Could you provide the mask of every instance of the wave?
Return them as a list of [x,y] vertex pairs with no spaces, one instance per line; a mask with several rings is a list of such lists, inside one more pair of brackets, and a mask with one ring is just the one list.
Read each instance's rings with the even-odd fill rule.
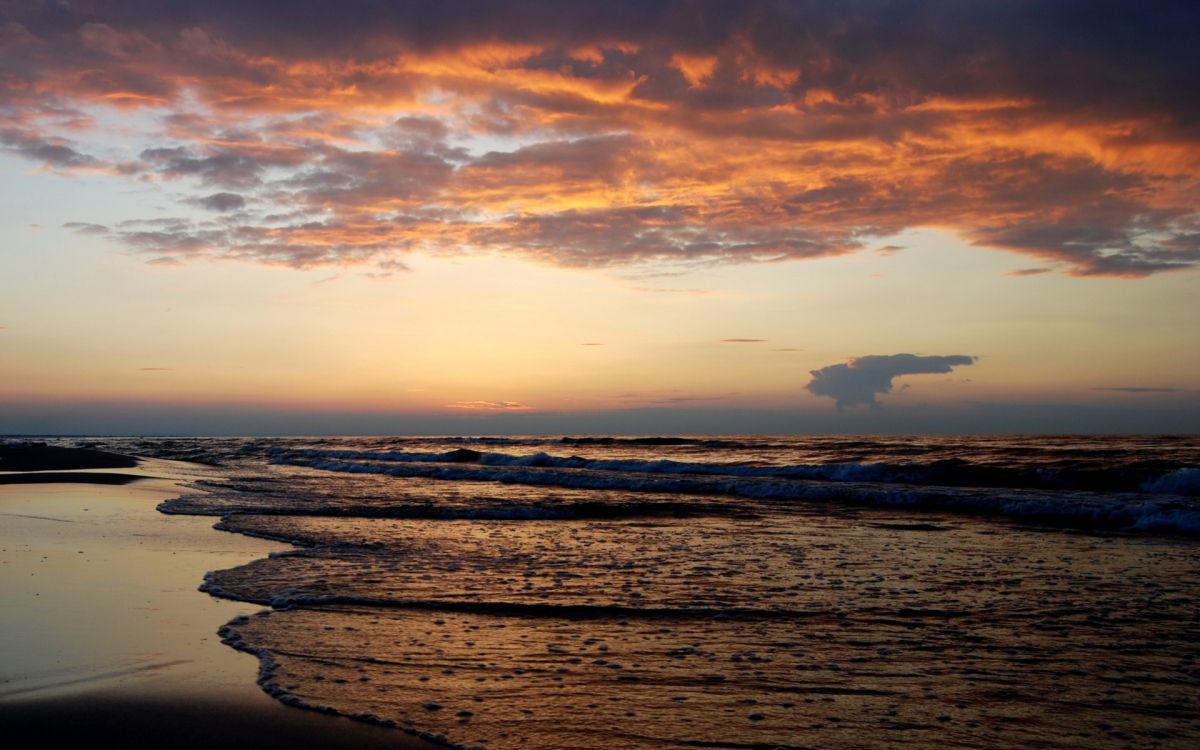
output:
[[[1195,479],[1173,487],[1156,481],[1175,471],[1200,467],[1200,441],[1186,436],[963,436],[934,438],[918,436],[659,436],[421,436],[262,438],[93,438],[58,442],[126,454],[187,461],[227,467],[252,467],[264,458],[295,451],[330,451],[330,457],[425,454],[431,458],[461,450],[461,460],[477,460],[473,455],[579,452],[585,460],[618,462],[668,460],[669,471],[690,471],[689,466],[754,466],[798,472],[800,478],[973,486],[981,486],[1200,494]],[[581,457],[560,455],[562,461]]]
[[370,505],[307,505],[288,504],[287,499],[272,497],[269,503],[238,502],[229,496],[191,495],[164,501],[157,507],[161,513],[179,515],[215,515],[248,514],[264,516],[310,516],[314,517],[431,520],[587,520],[626,519],[667,516],[676,517],[745,514],[726,504],[680,501],[638,502],[634,501],[539,503],[522,504],[508,503],[472,506],[394,503]]
[[563,437],[554,442],[566,445],[601,446],[621,445],[626,446],[690,446],[714,449],[777,449],[790,447],[785,445],[773,443],[753,442],[714,438],[674,437],[603,437]]
[[1140,488],[1144,491],[1154,493],[1163,493],[1194,496],[1200,494],[1200,468],[1193,468],[1189,467],[1176,470],[1154,480],[1145,482]]
[[685,495],[724,495],[771,503],[789,502],[844,503],[862,506],[945,511],[975,515],[1000,516],[1077,528],[1148,530],[1200,534],[1200,503],[1191,498],[1128,493],[1097,493],[1027,489],[998,490],[991,488],[924,486],[914,487],[884,483],[782,479],[776,476],[705,476],[694,473],[674,476],[575,469],[570,470],[527,464],[491,465],[476,463],[415,462],[373,463],[291,455],[275,457],[281,463],[332,472],[381,474],[395,477],[463,481],[479,481],[601,490],[618,490]]
[[[393,610],[418,610],[570,620],[624,619],[725,620],[809,620],[821,618],[837,619],[845,616],[845,609],[800,609],[745,607],[659,607],[490,601],[406,600],[335,594],[318,595],[299,591],[279,591],[267,596],[257,596],[225,588],[216,582],[216,574],[209,572],[199,589],[216,597],[269,606],[277,610],[324,607],[364,607]],[[868,607],[855,612],[860,616],[902,619],[953,619],[972,615],[967,611],[904,607],[895,608]]]
[[[1184,468],[1165,474],[1159,465],[1149,462],[1104,470],[1063,467],[1010,468],[975,464],[960,458],[938,460],[927,463],[856,463],[852,462],[786,465],[761,465],[742,462],[724,463],[691,462],[668,459],[611,459],[557,456],[543,452],[519,455],[462,448],[446,452],[372,451],[313,449],[291,451],[280,448],[272,451],[277,460],[289,462],[294,458],[360,460],[403,463],[464,464],[570,469],[625,473],[817,480],[835,482],[863,482],[964,487],[1019,488],[1113,492],[1139,491],[1160,494],[1200,495],[1200,469]],[[614,438],[596,438],[588,440],[618,440]],[[644,440],[669,440],[663,437]]]

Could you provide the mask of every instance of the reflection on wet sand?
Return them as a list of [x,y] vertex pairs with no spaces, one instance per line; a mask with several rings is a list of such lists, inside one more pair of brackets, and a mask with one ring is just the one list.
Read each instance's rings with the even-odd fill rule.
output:
[[456,744],[493,748],[660,747],[989,747],[1156,746],[1200,739],[1196,715],[1200,549],[1186,539],[1025,531],[974,519],[937,518],[935,523],[904,523],[904,516],[868,511],[832,515],[792,511],[738,521],[724,518],[639,521],[437,521],[238,516],[227,523],[236,529],[273,531],[319,546],[210,575],[208,586],[225,594],[292,608],[237,620],[223,632],[230,643],[265,658],[264,687],[286,701],[432,732]]

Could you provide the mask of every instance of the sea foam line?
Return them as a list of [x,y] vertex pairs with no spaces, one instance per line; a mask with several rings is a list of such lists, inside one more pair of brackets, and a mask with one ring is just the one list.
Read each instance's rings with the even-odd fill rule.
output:
[[721,476],[673,476],[553,469],[515,465],[446,464],[437,462],[381,464],[311,458],[293,454],[276,456],[275,462],[333,472],[382,474],[402,478],[422,478],[457,481],[483,481],[540,486],[700,495],[726,495],[762,501],[836,502],[879,507],[945,511],[976,515],[1002,516],[1074,527],[1143,530],[1192,534],[1200,533],[1200,504],[1186,497],[1156,497],[1135,493],[1098,493],[1012,489],[1003,490],[930,486],[900,486],[884,483],[815,481]]
[[1081,480],[1089,482],[1089,490],[1104,485],[1156,494],[1200,495],[1200,469],[1184,467],[1160,476],[1136,480],[1122,467],[1110,471],[1041,469],[1034,471],[1027,468],[1008,469],[989,465],[977,465],[958,459],[939,460],[928,463],[865,463],[847,462],[818,464],[754,465],[742,462],[724,463],[689,462],[670,459],[603,459],[554,455],[543,452],[518,455],[461,448],[446,452],[398,451],[366,451],[323,449],[292,450],[274,449],[271,453],[275,461],[290,462],[291,458],[324,459],[419,464],[474,464],[482,466],[575,469],[621,473],[731,477],[958,486],[1058,489],[1074,489]]

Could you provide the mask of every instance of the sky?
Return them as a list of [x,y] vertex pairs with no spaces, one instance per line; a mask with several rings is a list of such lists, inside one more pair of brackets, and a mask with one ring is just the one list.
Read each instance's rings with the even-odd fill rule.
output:
[[1192,2],[1051,1],[819,2],[36,2],[0,0],[0,434],[107,434],[1195,432],[1200,428],[1200,119],[1200,7]]

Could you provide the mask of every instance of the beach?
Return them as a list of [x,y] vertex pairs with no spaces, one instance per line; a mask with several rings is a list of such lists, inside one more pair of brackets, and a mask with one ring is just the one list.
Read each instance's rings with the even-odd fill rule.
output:
[[5,637],[0,641],[0,733],[17,747],[59,747],[83,744],[93,747],[168,746],[179,748],[398,748],[429,746],[401,732],[282,705],[256,686],[257,660],[223,645],[216,631],[232,617],[256,613],[257,606],[216,599],[196,590],[206,571],[239,565],[284,549],[287,545],[212,530],[210,519],[162,515],[155,505],[181,493],[181,483],[203,476],[203,466],[148,459],[134,467],[36,473],[0,473],[0,619]]
[[0,741],[14,747],[433,748],[464,750],[1200,750],[1200,98],[1200,1],[814,0],[195,2],[0,0]]
[[24,746],[171,744],[178,747],[416,747],[425,742],[466,749],[818,748],[1186,748],[1200,737],[1195,708],[1200,675],[1197,438],[1060,437],[839,438],[766,436],[627,438],[510,436],[478,438],[115,438],[55,441],[51,447],[116,454],[77,471],[57,465],[51,482],[0,484],[0,576],[6,639],[0,647],[0,727]]

